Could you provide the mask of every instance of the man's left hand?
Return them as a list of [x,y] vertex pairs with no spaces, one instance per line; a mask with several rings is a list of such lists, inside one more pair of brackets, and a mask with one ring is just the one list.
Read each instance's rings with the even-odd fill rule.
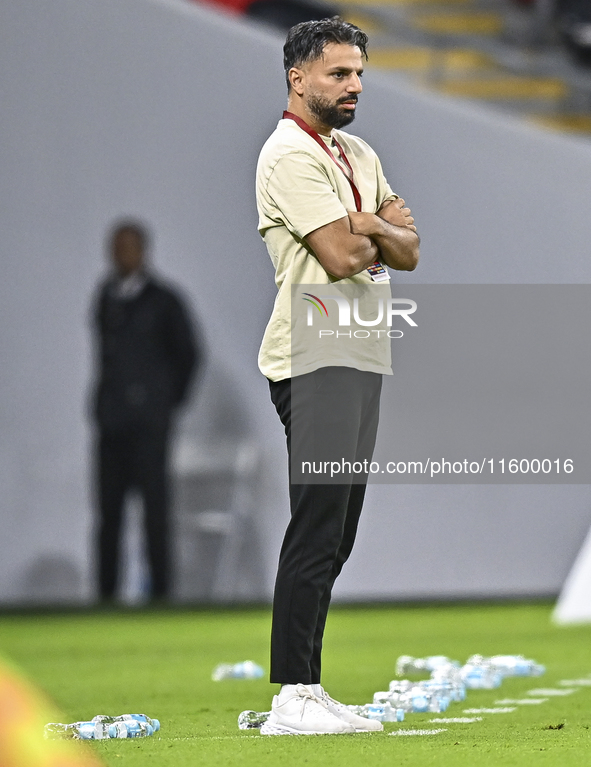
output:
[[392,200],[386,200],[380,207],[376,215],[393,225],[408,228],[416,232],[416,227],[410,210],[402,198]]

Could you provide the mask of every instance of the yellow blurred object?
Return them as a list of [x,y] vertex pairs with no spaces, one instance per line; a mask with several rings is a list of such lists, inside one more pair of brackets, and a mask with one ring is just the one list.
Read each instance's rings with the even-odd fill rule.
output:
[[46,723],[60,721],[59,714],[49,701],[9,663],[0,658],[0,767],[102,767],[102,764],[85,744],[76,741],[48,740],[44,739],[44,727]]
[[485,68],[491,68],[495,65],[492,58],[477,50],[456,48],[448,49],[440,49],[424,47],[401,47],[399,48],[386,48],[371,50],[368,65],[388,69],[423,70],[427,69],[462,70]]
[[562,115],[530,115],[529,120],[537,124],[550,129],[558,131],[565,131],[571,133],[591,134],[591,116],[583,114],[564,114]]
[[565,98],[568,93],[568,87],[564,81],[556,78],[544,78],[522,77],[509,77],[448,80],[436,86],[438,90],[450,95],[472,98],[503,100],[523,100],[540,99],[557,100]]
[[352,12],[346,12],[341,16],[346,21],[358,27],[367,33],[374,33],[379,31],[379,26],[375,21],[368,16],[351,11]]
[[500,14],[488,12],[460,13],[440,13],[417,14],[412,20],[412,25],[417,29],[434,34],[477,35],[496,35],[504,29],[504,21]]

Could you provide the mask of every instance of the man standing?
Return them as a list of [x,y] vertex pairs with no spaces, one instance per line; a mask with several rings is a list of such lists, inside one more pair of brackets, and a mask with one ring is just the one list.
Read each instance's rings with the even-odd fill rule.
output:
[[109,243],[114,272],[100,288],[94,317],[99,349],[99,368],[94,407],[94,414],[98,428],[96,459],[99,521],[98,538],[98,560],[100,597],[107,600],[114,597],[118,581],[122,513],[127,493],[136,489],[142,497],[151,581],[151,598],[164,599],[169,595],[170,579],[168,450],[172,417],[176,408],[184,401],[199,358],[199,353],[187,311],[176,292],[153,277],[146,268],[147,233],[144,227],[128,220],[113,227]]
[[[330,435],[339,423],[339,449],[354,460],[371,459],[376,434],[382,373],[391,374],[389,340],[368,346],[343,360],[333,353],[295,366],[296,349],[292,352],[292,285],[354,286],[360,290],[389,277],[383,265],[400,270],[413,270],[417,265],[419,241],[410,211],[388,186],[376,154],[363,140],[339,130],[354,119],[368,37],[356,27],[336,17],[298,24],[289,31],[284,48],[284,63],[288,89],[288,109],[261,151],[257,171],[257,196],[259,227],[276,270],[278,295],[260,350],[259,367],[270,382],[271,396],[286,431],[288,450],[291,454],[309,434]],[[283,685],[273,700],[271,716],[261,729],[262,734],[336,734],[383,729],[381,724],[355,715],[328,694],[320,684],[322,638],[333,585],[352,549],[365,491],[366,476],[361,481],[321,484],[290,481],[291,519],[282,545],[274,594],[271,648],[271,681]]]

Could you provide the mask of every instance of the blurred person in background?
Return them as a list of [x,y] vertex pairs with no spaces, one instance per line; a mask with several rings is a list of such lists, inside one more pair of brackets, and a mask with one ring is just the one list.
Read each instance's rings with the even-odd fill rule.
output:
[[113,270],[100,286],[93,308],[93,323],[98,349],[98,371],[93,412],[97,428],[95,460],[98,521],[97,550],[100,599],[107,602],[115,597],[118,585],[123,508],[129,492],[137,491],[142,498],[152,599],[163,600],[169,596],[171,579],[169,528],[169,445],[174,413],[185,400],[201,356],[190,315],[177,291],[156,278],[147,265],[148,231],[142,224],[130,220],[116,223],[107,241]]

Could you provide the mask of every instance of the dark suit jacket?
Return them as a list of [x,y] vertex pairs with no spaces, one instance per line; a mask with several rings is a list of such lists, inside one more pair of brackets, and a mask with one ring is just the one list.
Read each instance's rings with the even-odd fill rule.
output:
[[95,396],[94,414],[100,427],[111,432],[140,427],[164,429],[168,426],[173,409],[183,401],[201,355],[187,310],[176,291],[150,276],[146,284],[137,296],[130,299],[121,299],[114,296],[110,280],[102,285],[95,308],[95,326],[99,343],[99,373]]

